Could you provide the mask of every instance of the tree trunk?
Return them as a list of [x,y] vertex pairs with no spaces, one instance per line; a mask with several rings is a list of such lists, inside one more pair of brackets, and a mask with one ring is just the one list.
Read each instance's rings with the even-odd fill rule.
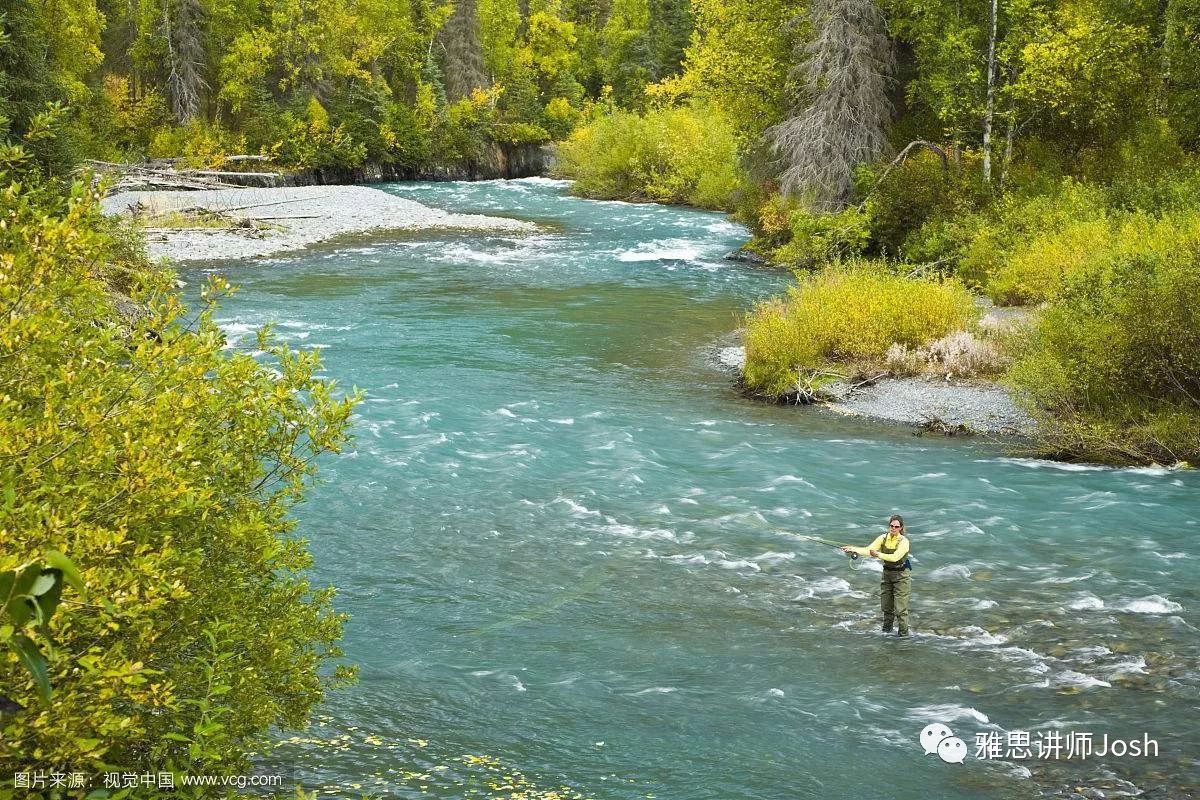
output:
[[993,123],[995,87],[996,79],[996,44],[998,24],[998,0],[991,0],[990,31],[987,61],[987,85],[986,108],[983,129],[983,179],[986,185],[991,183],[991,143]]
[[772,151],[780,160],[779,182],[782,194],[803,197],[818,211],[836,211],[846,207],[852,192],[854,168],[860,163],[875,161],[889,150],[886,129],[893,111],[888,91],[895,64],[883,14],[873,0],[815,0],[809,10],[813,32],[810,39],[797,47],[799,62],[792,74],[804,90],[804,101],[791,117],[767,130]]

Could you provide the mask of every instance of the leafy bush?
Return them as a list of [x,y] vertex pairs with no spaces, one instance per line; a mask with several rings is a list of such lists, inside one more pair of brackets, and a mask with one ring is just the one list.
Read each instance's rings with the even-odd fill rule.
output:
[[100,90],[90,94],[77,110],[73,126],[75,139],[80,142],[82,152],[93,158],[115,161],[127,159],[139,160],[147,154],[152,135],[172,122],[163,95],[153,88],[143,90],[140,94],[133,92],[129,78],[110,74],[105,76]]
[[363,143],[355,141],[343,125],[331,123],[329,115],[316,98],[311,98],[303,116],[290,112],[284,113],[270,150],[274,160],[283,165],[300,169],[333,167],[350,168],[361,166],[366,158],[366,147]]
[[869,240],[869,217],[853,206],[837,213],[813,213],[796,209],[789,216],[790,240],[775,250],[772,257],[776,262],[806,267],[813,267],[823,263],[861,255],[867,247]]
[[564,139],[577,127],[582,118],[582,112],[573,106],[566,97],[556,97],[547,103],[543,115],[544,127],[554,139]]
[[872,250],[883,255],[901,255],[915,261],[933,261],[943,256],[938,247],[930,247],[929,234],[941,225],[984,208],[991,198],[990,192],[979,180],[979,156],[969,153],[961,155],[958,165],[952,162],[944,166],[939,156],[925,149],[908,158],[883,177],[880,168],[861,170],[856,180],[858,193],[866,194],[865,209],[870,220]]
[[1042,302],[1055,296],[1064,274],[1075,268],[1077,261],[1087,255],[1088,236],[1109,237],[1109,217],[1102,192],[1097,188],[1067,180],[1052,193],[1029,196],[1014,195],[1003,198],[984,213],[964,218],[947,229],[947,239],[953,242],[947,249],[957,263],[957,274],[968,284],[982,289],[997,303],[1008,305]]
[[181,158],[186,166],[193,168],[217,168],[223,166],[225,156],[246,152],[246,138],[215,124],[210,124],[197,120],[181,126],[168,126],[160,128],[153,135],[148,150],[148,155],[154,158]]
[[643,115],[619,111],[603,116],[576,130],[568,140],[559,146],[559,173],[575,180],[574,191],[585,197],[686,204],[700,207],[730,210],[741,181],[737,163],[737,146],[732,129],[715,110],[698,106],[679,106],[652,110]]
[[1030,344],[1011,374],[1037,415],[1045,449],[1056,455],[1114,462],[1194,461],[1200,458],[1200,252],[1200,214],[1125,227],[1120,247],[1105,257],[1093,259],[1066,279],[1059,300],[1041,316]]
[[[90,186],[77,184],[67,193],[28,178],[20,150],[7,146],[0,172],[0,248],[5,254],[0,284],[0,504],[0,574],[56,549],[74,561],[88,596],[67,588],[46,628],[23,631],[45,658],[50,700],[39,699],[38,683],[7,650],[0,652],[0,687],[25,709],[0,716],[0,773],[7,775],[34,767],[95,774],[114,764],[127,769],[219,774],[246,772],[245,752],[273,726],[301,726],[327,687],[350,675],[326,668],[337,656],[343,617],[331,608],[332,590],[312,588],[304,576],[311,560],[303,541],[293,537],[289,510],[302,496],[318,455],[343,446],[353,403],[316,376],[320,367],[317,353],[295,353],[262,340],[269,364],[225,351],[223,337],[211,318],[212,302],[226,287],[211,289],[199,313],[187,318],[168,275],[147,268],[136,244],[114,232]],[[156,797],[156,789],[134,789],[129,797]]]
[[384,118],[380,125],[380,136],[385,146],[385,151],[382,157],[382,161],[411,165],[423,164],[428,160],[432,145],[429,127],[419,115],[417,110],[403,103],[387,103]]
[[746,363],[743,378],[749,387],[769,396],[779,397],[794,389],[801,373],[816,370],[827,362],[881,361],[895,342],[912,348],[967,326],[977,312],[971,295],[954,280],[941,283],[913,280],[891,274],[881,267],[868,265],[855,268],[834,268],[801,277],[798,284],[790,288],[786,298],[776,298],[761,305],[746,319]]
[[476,89],[471,96],[460,99],[446,107],[443,114],[437,121],[433,131],[433,146],[432,157],[436,163],[453,163],[463,161],[476,161],[482,158],[489,139],[488,134],[495,117],[494,106],[497,90],[486,92]]
[[548,142],[551,138],[551,134],[542,126],[530,123],[516,122],[498,122],[491,125],[488,132],[488,136],[491,140],[502,143],[515,145],[524,144],[538,144]]

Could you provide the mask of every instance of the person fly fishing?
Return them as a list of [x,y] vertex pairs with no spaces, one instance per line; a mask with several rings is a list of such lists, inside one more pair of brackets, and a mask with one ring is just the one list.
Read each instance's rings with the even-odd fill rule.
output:
[[892,631],[894,621],[898,622],[898,636],[909,636],[909,604],[911,592],[911,575],[910,544],[907,538],[903,518],[899,515],[891,515],[888,531],[880,535],[866,547],[845,546],[841,549],[848,555],[878,558],[883,564],[881,583],[881,608],[883,615],[882,632],[887,633]]

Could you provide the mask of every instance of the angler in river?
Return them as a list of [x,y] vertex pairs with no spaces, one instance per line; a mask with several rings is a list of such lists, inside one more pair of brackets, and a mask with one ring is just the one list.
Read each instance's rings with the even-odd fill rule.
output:
[[898,623],[898,636],[909,636],[909,621],[908,616],[911,591],[911,577],[910,544],[907,538],[903,520],[900,515],[892,515],[889,520],[888,532],[879,535],[868,547],[845,546],[842,551],[850,555],[867,556],[880,559],[883,563],[881,582],[881,607],[883,615],[883,633],[892,632],[894,621]]

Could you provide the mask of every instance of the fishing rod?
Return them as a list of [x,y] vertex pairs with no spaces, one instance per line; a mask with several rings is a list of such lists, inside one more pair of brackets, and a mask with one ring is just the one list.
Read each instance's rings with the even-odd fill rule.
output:
[[861,555],[853,551],[846,553],[843,548],[852,546],[847,544],[836,542],[816,536],[796,533],[776,529],[777,531],[786,533],[790,536],[804,540],[813,542],[842,551],[850,560],[852,568],[856,569],[861,565],[857,562]]

